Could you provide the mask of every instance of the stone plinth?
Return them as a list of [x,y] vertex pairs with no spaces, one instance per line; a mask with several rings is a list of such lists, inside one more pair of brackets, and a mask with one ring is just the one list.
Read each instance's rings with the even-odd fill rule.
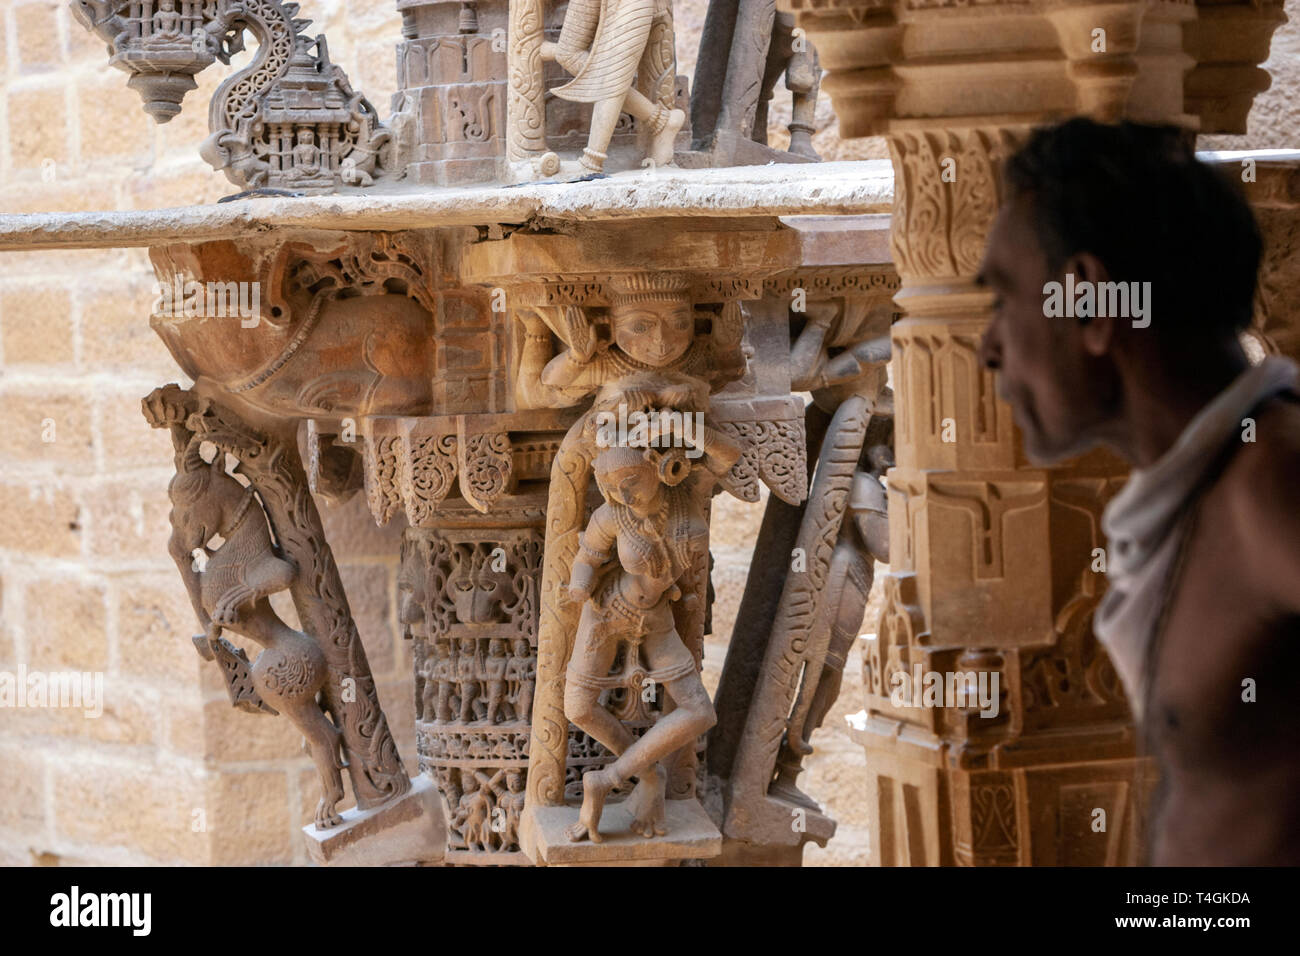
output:
[[696,800],[667,800],[666,835],[648,839],[631,833],[633,813],[629,802],[606,803],[600,827],[602,841],[596,844],[588,840],[573,843],[566,835],[566,828],[578,821],[579,808],[568,806],[539,806],[526,811],[538,861],[550,865],[619,864],[651,865],[689,859],[708,859],[718,856],[722,847],[722,835]]
[[368,810],[351,809],[342,812],[342,825],[322,830],[314,825],[304,826],[303,831],[311,858],[320,865],[353,866],[409,865],[442,861],[446,842],[446,825],[433,781],[422,775],[412,780],[411,789],[396,800]]

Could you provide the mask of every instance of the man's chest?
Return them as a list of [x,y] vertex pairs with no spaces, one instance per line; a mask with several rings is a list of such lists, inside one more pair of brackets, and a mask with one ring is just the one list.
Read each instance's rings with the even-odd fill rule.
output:
[[1154,674],[1147,714],[1151,732],[1168,759],[1185,765],[1230,764],[1245,760],[1267,748],[1264,712],[1258,696],[1262,693],[1295,695],[1296,672],[1282,673],[1278,657],[1280,623],[1244,569],[1248,564],[1243,548],[1249,544],[1208,510],[1200,519],[1171,594],[1163,629],[1157,636],[1152,662]]

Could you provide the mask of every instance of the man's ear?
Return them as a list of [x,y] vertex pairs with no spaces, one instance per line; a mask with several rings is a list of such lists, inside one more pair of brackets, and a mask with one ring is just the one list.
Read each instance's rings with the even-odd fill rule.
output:
[[1080,339],[1086,352],[1093,357],[1099,357],[1108,353],[1112,347],[1116,328],[1114,316],[1097,316],[1096,288],[1099,283],[1110,281],[1109,273],[1103,262],[1094,253],[1080,252],[1071,256],[1065,263],[1064,273],[1073,273],[1076,289],[1084,282],[1093,286],[1093,315],[1078,318]]

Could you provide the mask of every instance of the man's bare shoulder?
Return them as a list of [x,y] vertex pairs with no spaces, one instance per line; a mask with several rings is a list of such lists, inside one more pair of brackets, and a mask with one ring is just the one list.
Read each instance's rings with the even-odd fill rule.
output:
[[1231,515],[1233,529],[1244,546],[1241,551],[1248,565],[1240,570],[1257,576],[1256,580],[1268,591],[1300,607],[1300,402],[1278,398],[1264,404],[1253,421],[1242,424],[1242,449],[1233,456],[1214,495]]

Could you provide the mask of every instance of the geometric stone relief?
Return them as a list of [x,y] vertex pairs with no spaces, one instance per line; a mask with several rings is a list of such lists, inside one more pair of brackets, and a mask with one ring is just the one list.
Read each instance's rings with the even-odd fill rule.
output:
[[[997,399],[993,374],[981,365],[977,356],[980,328],[965,331],[950,324],[912,322],[893,327],[895,390],[897,397],[897,426],[900,445],[905,441],[917,461],[945,462],[974,457],[986,467],[1007,467],[1013,463],[1011,420]],[[911,464],[900,448],[900,464]]]

